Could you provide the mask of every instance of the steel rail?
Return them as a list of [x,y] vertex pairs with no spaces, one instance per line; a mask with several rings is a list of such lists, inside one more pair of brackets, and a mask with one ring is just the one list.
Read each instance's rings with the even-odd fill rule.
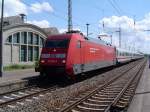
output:
[[110,84],[115,81],[122,76],[137,66],[133,66],[133,64],[131,68],[130,66],[130,68],[119,75],[113,78],[106,82],[102,85],[92,91],[87,95],[80,99],[68,106],[60,110],[59,112],[67,112],[82,102],[91,96],[98,91],[104,88]]
[[2,93],[0,93],[0,97],[5,95],[10,94],[21,91],[28,89],[30,89],[36,87],[36,85],[31,85],[33,86],[25,87],[11,91]]
[[143,64],[142,63],[140,69],[137,71],[136,72],[134,76],[132,76],[132,77],[129,81],[124,87],[114,100],[107,108],[105,111],[105,112],[109,112],[112,107],[116,107],[115,106],[122,96],[132,83],[135,79],[136,78],[141,75],[139,74],[140,72],[143,68],[143,66],[142,65],[145,65],[145,61]]
[[[139,82],[141,77],[144,70],[144,68],[146,65],[145,63],[144,67],[143,65],[140,71],[139,69],[139,77],[138,75],[137,79],[134,80],[138,80],[132,83],[135,83],[134,86],[135,87],[133,92],[130,97],[129,101],[125,108],[128,108],[126,107],[130,105],[127,105],[131,102],[134,95],[136,91],[135,91],[138,85],[138,81]],[[113,104],[113,107],[117,107],[117,103],[119,102],[116,102],[116,104]],[[145,62],[146,64],[146,61]]]
[[42,90],[37,92],[33,93],[20,97],[18,97],[14,99],[4,102],[0,103],[0,107],[13,103],[17,102],[18,101],[23,100],[30,97],[38,95],[42,93],[44,93],[51,90],[51,91],[55,89],[57,86],[55,87],[53,87]]

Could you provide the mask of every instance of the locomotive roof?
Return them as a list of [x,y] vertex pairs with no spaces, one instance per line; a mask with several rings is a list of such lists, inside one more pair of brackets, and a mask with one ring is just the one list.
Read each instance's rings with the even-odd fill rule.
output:
[[104,41],[100,39],[96,38],[88,37],[88,40],[95,43],[104,45],[111,46],[113,46],[111,44]]
[[57,35],[52,35],[47,38],[48,39],[57,39],[55,38],[59,39],[63,39],[62,38],[66,39],[69,38],[67,39],[71,38],[71,35],[73,34],[59,34]]
[[[81,35],[84,39],[85,36],[78,33],[71,33],[67,34],[61,34],[49,36],[48,39],[57,39],[55,38],[60,39],[65,38],[63,39],[68,39],[72,38],[73,35]],[[100,39],[96,38],[95,38],[90,37],[86,38],[86,40],[91,42],[104,45],[111,46],[112,46],[112,45]]]

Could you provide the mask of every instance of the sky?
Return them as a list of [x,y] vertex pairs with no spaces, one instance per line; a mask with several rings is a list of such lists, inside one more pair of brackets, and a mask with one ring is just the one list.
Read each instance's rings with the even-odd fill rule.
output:
[[[150,53],[150,6],[149,8],[150,1],[148,0],[72,0],[72,8],[73,28],[81,31],[86,34],[86,23],[89,23],[89,33],[90,33],[92,37],[97,38],[98,34],[103,34],[105,33],[109,35],[112,35],[113,41],[113,45],[118,46],[119,44],[119,39],[118,41],[119,36],[117,31],[119,31],[119,26],[121,29],[121,36],[122,48],[124,48],[133,51],[138,51],[146,53]],[[67,30],[67,4],[68,0],[3,0],[5,1],[4,10],[4,15],[7,16],[13,16],[17,15],[21,13],[25,13],[27,16],[27,22],[30,23],[37,25],[43,28],[46,27],[57,27],[60,32],[63,32]],[[106,38],[105,40],[109,42],[110,42],[110,38]],[[0,2],[1,3],[2,0]]]

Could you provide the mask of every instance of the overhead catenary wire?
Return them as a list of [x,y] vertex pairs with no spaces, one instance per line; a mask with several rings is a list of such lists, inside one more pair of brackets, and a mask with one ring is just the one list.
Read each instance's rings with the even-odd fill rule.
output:
[[[67,17],[65,16],[61,16],[54,12],[50,13],[45,11],[46,12],[42,12],[48,15],[50,15],[50,14],[55,17],[66,22],[68,21]],[[80,27],[85,28],[85,24],[81,25],[78,23],[74,21],[73,23],[75,27],[76,26],[82,28]],[[25,2],[26,1],[22,1],[23,3],[29,7],[31,7],[31,5],[30,4]],[[38,9],[39,8],[35,7],[36,8]],[[82,21],[82,23],[83,23],[83,22]]]
[[[57,18],[66,22],[68,21],[67,16],[65,15],[61,16],[63,15],[57,14],[58,13],[63,11],[58,11],[57,9],[57,13],[55,12],[50,13],[45,11],[42,13],[45,13],[47,15],[51,15]],[[78,29],[82,28],[80,29],[86,29],[86,25],[84,24],[87,24],[82,22],[81,21],[82,25],[75,21],[73,21],[73,25],[75,26],[75,30],[76,29],[80,28]],[[92,29],[92,33],[95,33],[99,31],[98,28],[96,31],[95,26],[96,24],[97,26],[97,22],[92,22],[94,23],[90,22],[88,23],[92,24],[90,26],[91,31]],[[28,3],[24,1],[22,1],[26,6],[31,7],[31,4]],[[39,4],[41,1],[38,0]],[[37,8],[38,10],[38,7],[34,7]],[[75,20],[77,20],[76,18]],[[61,12],[61,14],[62,14],[62,13]],[[79,19],[78,18],[78,20],[79,20]],[[87,22],[88,22],[88,21],[87,20]]]
[[[82,18],[79,18],[73,15],[72,15],[72,20],[73,20],[72,22],[73,22],[73,26],[83,28],[85,29],[86,26],[85,26],[85,23],[84,22],[85,22],[85,20],[81,20]],[[57,11],[57,13],[55,13],[53,12],[52,15],[60,19],[62,19],[67,22],[68,20],[67,16],[66,15],[67,15],[67,12],[65,12],[61,10],[58,10],[57,8],[55,8],[55,11]],[[91,29],[94,31],[97,32],[96,30],[92,28],[94,26],[98,24],[98,22],[89,22],[91,24]],[[66,13],[66,15],[60,16],[60,14]],[[41,2],[40,0],[37,0],[40,3]],[[28,4],[29,7],[30,5]],[[47,12],[46,13],[48,14]],[[74,20],[77,20],[77,21]],[[77,22],[77,21],[79,21]],[[58,13],[59,13],[59,14]]]
[[112,0],[112,1],[121,14],[125,13],[124,12],[120,7],[116,1],[117,0]]
[[121,12],[111,0],[107,0],[114,9],[119,15],[120,16],[121,16]]
[[[61,16],[56,13],[52,12],[53,13],[43,12],[46,14],[50,15],[50,14],[55,17],[66,22],[67,22],[67,17],[65,16]],[[74,22],[74,25],[76,26],[85,27],[78,24],[78,23]],[[30,7],[31,5],[23,1],[22,1],[24,4]],[[35,7],[36,8],[38,9],[39,8]]]

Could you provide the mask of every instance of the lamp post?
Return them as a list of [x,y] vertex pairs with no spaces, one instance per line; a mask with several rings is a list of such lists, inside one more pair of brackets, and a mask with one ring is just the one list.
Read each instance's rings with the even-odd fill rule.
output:
[[110,42],[112,46],[112,35],[110,35]]
[[87,27],[87,37],[89,36],[89,32],[88,34],[89,30],[89,25],[91,25],[87,23],[86,25]]
[[4,0],[2,0],[1,13],[1,18],[0,31],[0,77],[2,77],[3,73],[3,20],[4,6]]
[[68,32],[72,31],[73,27],[72,22],[72,0],[68,0]]
[[122,47],[121,43],[122,45],[121,38],[121,28],[120,26],[118,31],[115,31],[119,33],[119,47],[121,48]]

